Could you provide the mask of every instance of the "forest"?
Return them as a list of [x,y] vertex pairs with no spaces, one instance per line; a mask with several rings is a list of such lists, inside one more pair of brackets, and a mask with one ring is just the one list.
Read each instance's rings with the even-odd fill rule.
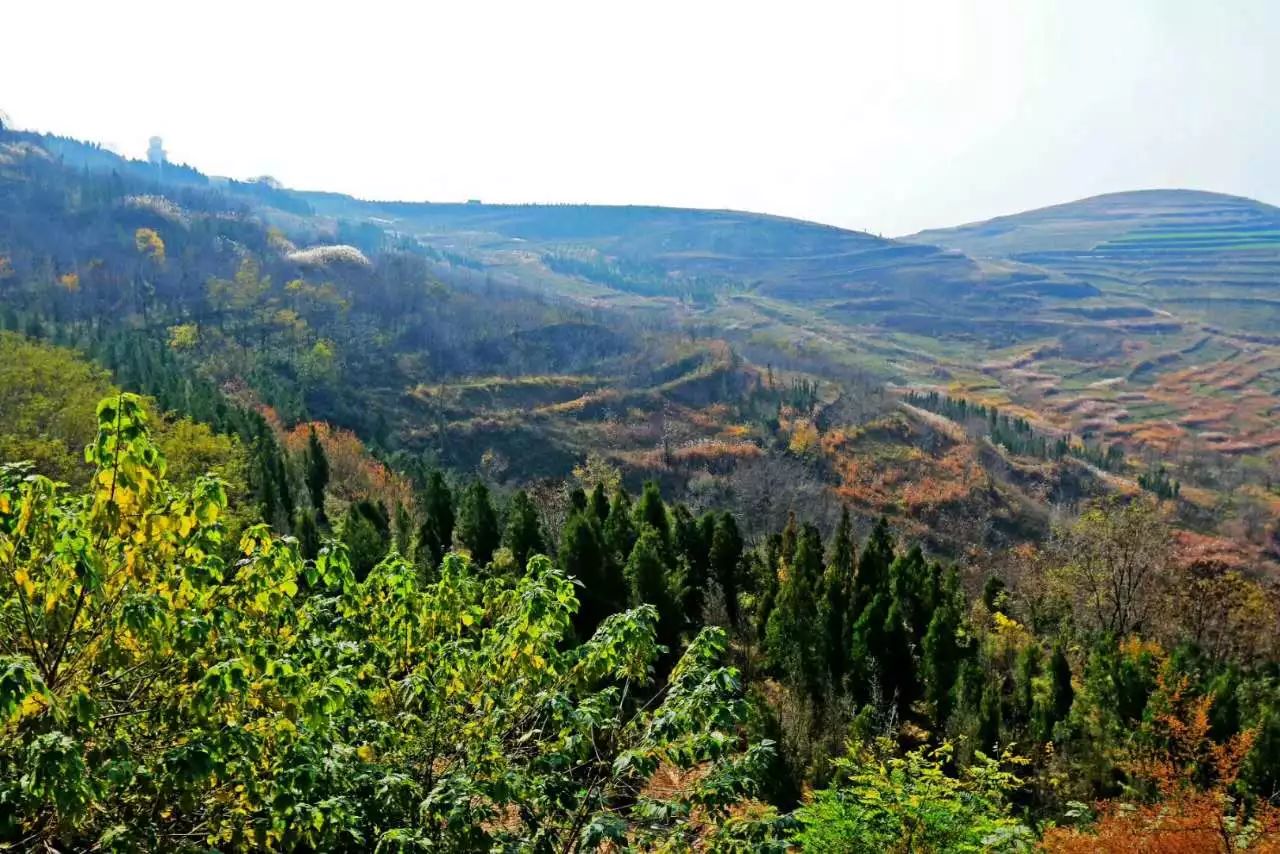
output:
[[[15,850],[1085,852],[1280,851],[1280,594],[1267,570],[1223,549],[1217,529],[1190,530],[1178,480],[1111,444],[1051,434],[994,405],[927,391],[896,396],[867,376],[808,371],[813,358],[759,339],[739,347],[651,307],[620,309],[525,286],[389,231],[326,219],[264,185],[211,187],[192,169],[169,182],[66,141],[3,131],[0,153],[0,845]],[[642,296],[659,287],[649,267],[560,255],[561,268]],[[673,312],[694,301],[728,309],[743,288],[691,277]],[[1105,488],[1130,473],[1134,489]]]

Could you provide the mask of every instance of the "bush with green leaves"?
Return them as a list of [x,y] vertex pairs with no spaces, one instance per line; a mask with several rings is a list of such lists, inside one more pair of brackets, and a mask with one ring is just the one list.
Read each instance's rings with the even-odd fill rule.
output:
[[949,745],[899,755],[891,744],[860,747],[836,763],[837,781],[832,787],[815,792],[809,802],[796,813],[802,828],[797,837],[804,850],[834,854],[883,854],[887,852],[947,852],[951,854],[1028,851],[1036,841],[1030,829],[1012,817],[1008,797],[1018,784],[1016,776],[1000,768],[1000,764],[979,754],[957,779],[944,770],[951,760]]
[[737,807],[750,793],[771,745],[745,743],[739,674],[725,664],[726,636],[713,628],[693,638],[663,686],[653,685],[658,615],[648,604],[606,618],[586,642],[574,644],[572,618],[578,606],[573,581],[543,557],[532,557],[524,575],[482,574],[463,556],[447,555],[434,581],[394,552],[357,583],[342,545],[327,544],[313,561],[302,559],[297,542],[257,525],[245,531],[234,563],[220,557],[225,493],[216,479],[202,478],[183,491],[168,484],[139,399],[119,394],[98,406],[98,436],[86,451],[98,471],[89,495],[77,495],[18,464],[0,468],[0,843],[67,850],[584,851],[610,841],[620,850],[685,850],[697,844],[732,850],[780,849],[778,821],[763,810],[759,822]]

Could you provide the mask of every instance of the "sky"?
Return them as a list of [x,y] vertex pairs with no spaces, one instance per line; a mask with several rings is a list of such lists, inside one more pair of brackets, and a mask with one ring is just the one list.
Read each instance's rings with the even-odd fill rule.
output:
[[298,2],[263,0],[200,3],[44,1],[6,4],[0,42],[0,108],[17,126],[99,141],[128,156],[142,157],[149,135],[162,135],[171,160],[230,177],[272,176],[292,187],[404,200],[644,204],[744,209],[804,218],[890,236],[977,220],[1106,192],[1163,186],[1215,190],[1280,204],[1280,2],[1276,0],[1017,0],[811,3],[696,0],[489,2]]

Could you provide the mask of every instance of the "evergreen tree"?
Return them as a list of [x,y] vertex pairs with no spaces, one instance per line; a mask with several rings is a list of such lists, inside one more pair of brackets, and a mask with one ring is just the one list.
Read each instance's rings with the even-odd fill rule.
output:
[[906,553],[896,557],[890,567],[890,582],[894,598],[910,631],[914,642],[920,642],[927,630],[938,594],[938,574],[935,566],[926,561],[920,548],[917,544]]
[[657,609],[659,617],[657,639],[672,652],[676,652],[682,615],[676,598],[672,592],[670,569],[665,560],[667,551],[660,532],[646,524],[643,528],[627,561],[625,572],[630,591],[630,603],[633,607],[644,604],[651,604]]
[[600,524],[603,525],[608,519],[610,507],[608,498],[603,483],[597,482],[590,496],[590,507]]
[[954,571],[950,572],[938,605],[934,610],[922,644],[921,668],[926,700],[932,710],[935,730],[942,731],[952,711],[954,691],[964,652],[958,640],[963,618],[958,590],[958,576]]
[[507,522],[503,538],[503,545],[510,549],[520,570],[523,571],[529,558],[536,554],[545,552],[546,548],[536,507],[525,491],[520,489],[512,498],[508,507]]
[[482,568],[492,562],[493,553],[500,544],[501,536],[498,519],[492,504],[488,488],[483,481],[476,479],[468,488],[464,494],[457,520],[457,532],[459,543],[470,552],[473,562]]
[[1041,664],[1041,649],[1037,643],[1033,642],[1023,647],[1018,653],[1016,665],[1014,704],[1013,713],[1024,721],[1031,721],[1035,708],[1035,681],[1040,674]]
[[631,500],[625,489],[619,487],[613,498],[608,517],[603,529],[605,545],[611,558],[620,566],[625,563],[637,539],[637,532],[632,521]]
[[838,690],[843,686],[848,669],[852,626],[856,615],[852,614],[854,574],[854,554],[850,513],[845,505],[831,548],[823,581],[821,616],[824,630],[823,649],[832,686]]
[[363,581],[387,553],[389,543],[387,537],[378,524],[376,510],[366,502],[357,502],[349,505],[341,523],[341,538],[347,549],[352,572],[358,581]]
[[569,491],[570,508],[570,512],[581,512],[587,509],[587,497],[584,491],[579,487],[575,487]]
[[818,650],[821,634],[818,620],[816,588],[822,574],[821,557],[821,543],[816,529],[806,525],[805,531],[799,536],[794,558],[784,581],[780,584],[775,606],[768,619],[765,635],[765,649],[771,665],[793,686],[814,696],[820,688],[823,670]]
[[893,559],[893,549],[891,535],[886,518],[881,517],[868,538],[859,557],[854,587],[854,612],[859,614],[882,592],[889,592],[889,572]]
[[424,520],[419,529],[417,548],[417,561],[421,565],[433,568],[438,566],[444,555],[451,549],[455,519],[452,494],[440,471],[434,470],[429,474],[422,503]]
[[321,546],[320,532],[315,517],[315,512],[310,506],[297,509],[293,527],[294,535],[298,541],[300,553],[304,559],[313,560],[318,556]]
[[1001,719],[1001,699],[999,686],[995,679],[987,679],[981,696],[975,740],[977,749],[990,756],[997,756],[1000,741]]
[[575,631],[580,639],[588,638],[604,618],[625,608],[628,592],[625,580],[614,569],[616,564],[608,559],[598,524],[593,517],[576,512],[570,516],[563,529],[560,541],[559,564],[562,570],[581,584],[580,607],[574,618]]
[[661,496],[658,485],[655,481],[650,480],[645,483],[640,499],[637,503],[634,511],[636,528],[642,530],[645,525],[651,526],[659,536],[665,549],[671,545],[671,531],[666,508]]
[[709,562],[709,541],[705,539],[698,522],[685,505],[679,504],[673,512],[673,543],[676,554],[683,566],[682,603],[686,624],[691,626],[700,625],[703,619],[705,591],[710,579]]
[[1057,722],[1068,719],[1074,700],[1074,691],[1071,680],[1072,675],[1064,644],[1059,642],[1054,644],[1048,667],[1049,687],[1049,695],[1045,712],[1040,723],[1041,737],[1046,740],[1052,737],[1052,731]]
[[399,554],[408,557],[411,553],[411,542],[413,534],[413,522],[408,510],[402,502],[397,502],[396,507],[394,531],[396,549]]
[[743,542],[734,517],[727,511],[720,514],[716,520],[708,555],[709,574],[720,586],[724,594],[726,607],[731,625],[737,626],[739,615],[740,571],[743,548]]
[[329,465],[325,453],[313,426],[309,431],[308,446],[306,456],[305,481],[312,506],[316,512],[317,523],[324,524],[326,520],[324,505],[325,501],[325,493],[330,475]]
[[905,716],[918,696],[919,689],[910,631],[900,603],[895,600],[890,605],[882,632],[883,644],[878,653],[879,671],[887,698],[893,699],[901,716]]

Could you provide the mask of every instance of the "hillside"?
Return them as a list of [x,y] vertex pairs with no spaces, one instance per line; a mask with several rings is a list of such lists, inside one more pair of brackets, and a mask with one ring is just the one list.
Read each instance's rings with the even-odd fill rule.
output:
[[1203,289],[1258,238],[1157,236],[1181,221],[1169,194],[1142,194],[1051,216],[1037,229],[1094,232],[1091,249],[1038,248],[992,257],[756,214],[638,207],[452,205],[366,202],[130,161],[74,140],[0,131],[0,613],[0,846],[48,850],[515,851],[883,851],[924,834],[929,850],[1092,852],[1098,839],[1173,838],[1179,850],[1258,850],[1280,836],[1280,689],[1275,406],[1278,348],[1159,305],[1133,271],[1204,255]]

